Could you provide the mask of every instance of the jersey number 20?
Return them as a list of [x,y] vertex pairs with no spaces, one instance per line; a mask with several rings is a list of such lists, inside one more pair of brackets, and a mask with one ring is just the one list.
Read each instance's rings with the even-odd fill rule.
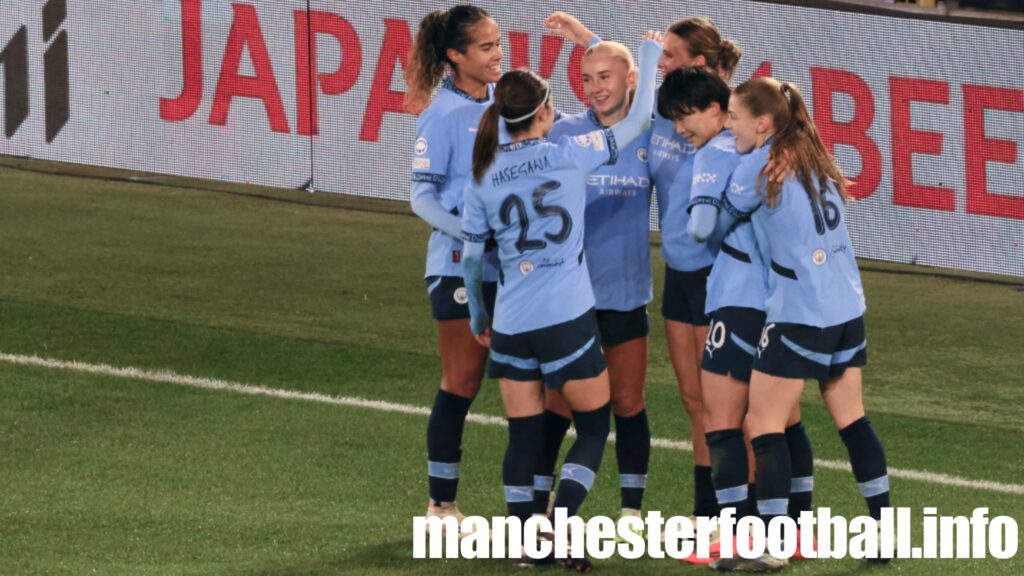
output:
[[[519,237],[516,243],[517,250],[521,253],[531,250],[541,250],[548,245],[544,240],[528,238],[529,226],[529,218],[524,201],[518,195],[512,194],[503,199],[500,209],[500,217],[503,224],[509,227],[512,223],[512,213],[514,209],[517,213],[520,230]],[[558,206],[545,206],[542,202],[545,196],[552,191],[560,188],[561,184],[556,181],[548,181],[537,187],[532,194],[532,202],[534,209],[542,218],[553,217],[560,217],[562,221],[562,227],[556,234],[545,233],[544,237],[556,244],[564,243],[568,238],[572,229],[572,219],[567,210]]]

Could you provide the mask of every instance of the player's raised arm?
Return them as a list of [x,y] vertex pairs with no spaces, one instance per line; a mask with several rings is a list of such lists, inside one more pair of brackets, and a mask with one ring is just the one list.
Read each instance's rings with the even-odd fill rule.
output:
[[655,98],[655,85],[658,60],[662,50],[662,45],[658,42],[656,37],[649,36],[642,43],[640,47],[640,65],[638,85],[629,113],[626,118],[612,126],[610,129],[619,148],[625,147],[647,130],[650,125]]
[[551,33],[569,40],[574,43],[588,48],[594,44],[599,43],[601,39],[580,22],[577,18],[565,12],[558,11],[551,14],[544,20],[544,25]]

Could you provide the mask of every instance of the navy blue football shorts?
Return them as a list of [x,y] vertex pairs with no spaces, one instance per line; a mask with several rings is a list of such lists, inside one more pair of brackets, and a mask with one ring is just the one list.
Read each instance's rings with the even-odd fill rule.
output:
[[707,294],[707,281],[711,271],[711,266],[696,271],[688,272],[679,271],[666,266],[664,284],[662,310],[663,318],[696,326],[708,326],[709,318],[705,313],[705,309]]
[[[463,277],[453,276],[428,276],[426,280],[428,293],[430,298],[433,318],[439,321],[471,318],[468,304],[468,296]],[[489,314],[493,317],[497,288],[497,282],[483,282],[483,291],[485,306]]]
[[758,343],[757,355],[753,363],[753,369],[769,375],[786,378],[817,379],[822,386],[830,379],[841,376],[848,367],[863,367],[867,362],[865,325],[862,316],[842,324],[823,328],[791,323],[769,323],[765,325]]
[[615,310],[595,310],[602,343],[604,347],[615,346],[639,338],[646,337],[649,333],[650,328],[646,306],[642,306],[633,310],[624,312]]
[[757,347],[765,321],[766,315],[764,311],[741,307],[722,307],[712,314],[701,363],[702,370],[712,373],[731,377],[742,382],[749,383],[752,367],[757,351]]
[[606,369],[606,363],[601,347],[601,338],[595,312],[593,308],[577,318],[560,324],[512,335],[505,334],[492,330],[490,360],[488,370],[489,377],[521,381],[543,381],[546,386],[558,390],[566,381],[597,377]]

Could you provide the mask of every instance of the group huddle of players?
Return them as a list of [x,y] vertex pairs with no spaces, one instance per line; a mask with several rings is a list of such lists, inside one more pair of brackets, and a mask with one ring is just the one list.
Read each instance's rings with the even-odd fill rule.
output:
[[[411,208],[431,226],[425,278],[438,333],[443,375],[427,428],[429,515],[462,517],[456,502],[464,418],[485,374],[498,379],[508,421],[509,441],[502,467],[508,514],[523,519],[561,507],[575,516],[594,483],[614,416],[623,515],[641,515],[652,439],[644,403],[649,324],[646,306],[654,298],[648,230],[652,200],[656,198],[665,271],[662,311],[669,354],[689,418],[694,449],[694,516],[715,516],[725,506],[766,521],[810,509],[813,478],[812,448],[800,420],[799,399],[806,379],[815,379],[848,452],[857,483],[873,518],[890,502],[884,450],[863,409],[860,368],[866,363],[863,289],[845,221],[846,181],[820,139],[797,86],[764,77],[729,86],[742,52],[705,18],[688,18],[643,37],[638,68],[626,46],[598,38],[573,16],[557,11],[544,21],[549,30],[587,48],[582,63],[582,82],[590,107],[580,115],[564,116],[555,109],[549,84],[529,69],[503,73],[499,26],[482,8],[462,5],[429,14],[420,24],[407,71],[407,108],[419,115],[412,159]],[[785,558],[717,558],[689,558],[722,571],[775,571],[787,566]],[[570,423],[577,435],[559,470],[557,458]],[[590,570],[589,562],[566,560],[569,569]]]

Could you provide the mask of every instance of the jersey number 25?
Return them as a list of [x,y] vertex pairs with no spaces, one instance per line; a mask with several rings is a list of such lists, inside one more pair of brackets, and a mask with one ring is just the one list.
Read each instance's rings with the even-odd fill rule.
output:
[[[542,202],[545,196],[552,191],[560,188],[561,184],[556,181],[548,181],[537,187],[532,194],[532,204],[534,209],[541,218],[560,217],[562,221],[561,229],[555,234],[545,232],[544,237],[556,244],[564,243],[568,238],[571,232],[573,224],[569,212],[560,206],[545,206]],[[523,253],[529,250],[537,250],[542,249],[548,245],[544,240],[528,238],[530,224],[526,206],[523,200],[518,195],[512,194],[503,199],[500,209],[500,217],[503,224],[509,227],[512,223],[512,213],[514,209],[517,213],[520,230],[519,237],[515,245],[519,252]]]

